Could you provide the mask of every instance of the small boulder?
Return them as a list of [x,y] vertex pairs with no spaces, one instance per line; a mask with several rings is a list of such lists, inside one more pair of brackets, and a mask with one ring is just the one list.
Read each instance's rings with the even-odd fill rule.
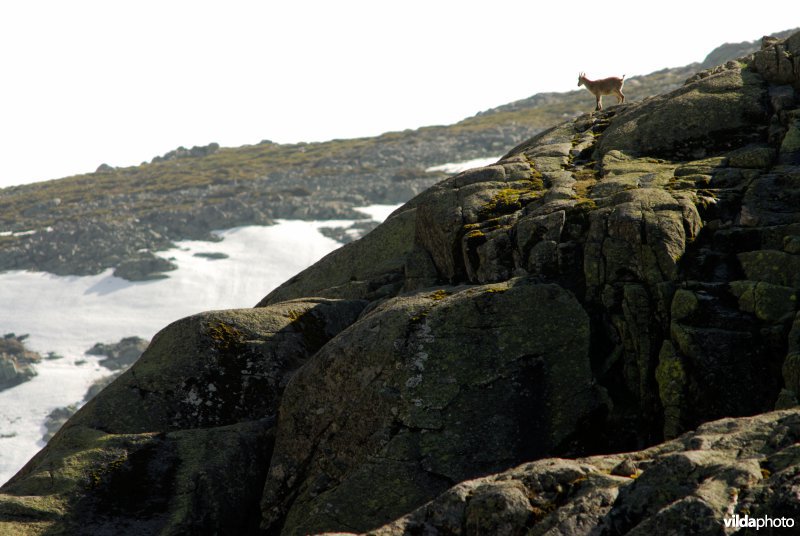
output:
[[90,349],[86,353],[90,355],[105,356],[99,364],[111,370],[118,370],[127,368],[135,362],[142,354],[146,349],[149,343],[148,341],[139,337],[126,337],[116,343],[109,344],[97,343]]
[[30,379],[37,374],[33,366],[41,360],[41,356],[37,353],[31,351],[26,348],[23,342],[27,337],[27,335],[22,335],[18,336],[13,333],[9,333],[0,338],[0,390],[12,387]]
[[138,253],[122,262],[113,272],[114,276],[133,282],[145,281],[161,279],[168,277],[164,272],[171,271],[177,269],[177,265],[169,260],[157,256],[151,252],[147,251]]

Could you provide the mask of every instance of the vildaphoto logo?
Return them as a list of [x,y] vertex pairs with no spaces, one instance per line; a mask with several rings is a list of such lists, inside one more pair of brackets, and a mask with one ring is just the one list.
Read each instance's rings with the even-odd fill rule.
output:
[[758,530],[762,528],[791,528],[795,526],[795,522],[793,518],[764,516],[758,517],[752,517],[748,515],[741,516],[737,514],[731,517],[727,517],[723,519],[725,528],[754,528]]

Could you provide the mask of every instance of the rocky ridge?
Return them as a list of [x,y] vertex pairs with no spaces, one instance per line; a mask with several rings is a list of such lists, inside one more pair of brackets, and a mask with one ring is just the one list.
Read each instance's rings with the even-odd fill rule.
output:
[[158,334],[138,362],[70,419],[42,451],[0,490],[0,529],[22,534],[185,533],[296,534],[369,531],[380,534],[722,534],[725,515],[797,516],[800,361],[800,246],[800,35],[766,41],[761,51],[698,73],[670,93],[569,120],[518,145],[496,164],[442,180],[407,203],[368,235],[337,250],[263,298],[256,308],[204,313],[173,323]]

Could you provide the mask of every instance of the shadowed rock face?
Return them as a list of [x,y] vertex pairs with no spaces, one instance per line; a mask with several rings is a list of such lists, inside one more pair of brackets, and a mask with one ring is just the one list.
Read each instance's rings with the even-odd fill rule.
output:
[[[553,534],[586,535],[651,534],[723,534],[723,519],[734,515],[798,519],[800,510],[795,491],[798,484],[797,468],[800,458],[796,442],[800,439],[800,413],[783,410],[750,418],[726,419],[706,424],[681,438],[642,451],[572,460],[550,458],[528,463],[488,477],[461,482],[422,507],[369,533],[376,536],[412,534]],[[792,529],[782,528],[773,533],[792,533]]]
[[[496,164],[449,178],[416,197],[363,239],[342,247],[266,296],[255,309],[208,313],[174,323],[155,339],[141,361],[84,408],[1,492],[0,527],[36,534],[83,527],[88,533],[124,529],[157,534],[226,532],[301,534],[341,530],[402,534],[552,533],[565,534],[719,533],[724,514],[797,515],[796,498],[798,396],[800,392],[800,141],[800,37],[799,33],[750,56],[698,74],[670,94],[584,116],[554,127],[515,148]],[[641,451],[699,426],[693,433]]]
[[281,394],[293,372],[343,328],[353,322],[367,303],[358,301],[311,299],[291,301],[267,308],[202,313],[171,324],[155,336],[148,349],[132,367],[73,416],[40,453],[6,485],[0,498],[0,534],[28,531],[62,534],[151,534],[242,533],[257,531],[261,517],[259,505],[274,440],[273,427]]

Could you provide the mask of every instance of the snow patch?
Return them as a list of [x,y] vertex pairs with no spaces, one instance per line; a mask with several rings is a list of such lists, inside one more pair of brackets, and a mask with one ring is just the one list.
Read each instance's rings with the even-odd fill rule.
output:
[[491,165],[497,162],[502,157],[499,156],[495,157],[481,158],[452,163],[447,163],[431,167],[425,169],[427,173],[442,172],[450,174],[455,174],[472,169]]
[[401,205],[372,205],[367,207],[361,207],[357,209],[360,212],[367,214],[371,220],[381,222],[385,221],[391,213],[395,211]]

